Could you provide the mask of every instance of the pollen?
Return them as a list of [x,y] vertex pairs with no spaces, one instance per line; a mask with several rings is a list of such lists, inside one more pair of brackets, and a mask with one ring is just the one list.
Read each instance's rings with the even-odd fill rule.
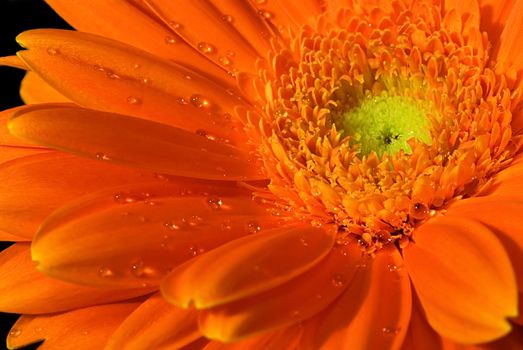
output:
[[265,61],[258,61],[258,75],[250,81],[259,103],[251,110],[239,112],[258,150],[270,183],[267,190],[261,190],[256,194],[280,210],[292,212],[289,216],[299,220],[308,220],[318,225],[335,224],[338,228],[338,244],[357,241],[363,250],[371,254],[388,244],[407,245],[414,228],[434,216],[442,215],[449,204],[461,198],[473,196],[486,188],[491,177],[510,162],[520,144],[519,138],[512,135],[510,110],[522,100],[522,93],[511,85],[511,80],[496,72],[489,60],[490,45],[486,33],[481,33],[472,20],[463,22],[452,12],[440,19],[441,11],[429,2],[420,2],[420,6],[408,9],[398,2],[389,9],[346,8],[335,17],[320,16],[315,27],[304,27],[289,38],[289,45],[276,45]]

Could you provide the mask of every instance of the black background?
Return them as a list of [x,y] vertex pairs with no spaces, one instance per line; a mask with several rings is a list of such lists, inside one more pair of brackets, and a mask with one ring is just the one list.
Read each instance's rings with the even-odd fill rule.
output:
[[[0,0],[0,56],[14,55],[20,48],[15,41],[16,35],[25,30],[36,28],[69,28],[69,27],[43,0]],[[18,88],[21,80],[24,74],[23,71],[7,67],[0,67],[0,110],[17,106],[22,104],[18,92]],[[12,325],[18,317],[18,315],[0,313],[0,349],[5,348],[5,339]],[[0,249],[4,249],[10,245],[5,242],[0,242]],[[23,349],[32,349],[37,347],[33,346]],[[90,1],[88,0],[78,0],[81,1]]]

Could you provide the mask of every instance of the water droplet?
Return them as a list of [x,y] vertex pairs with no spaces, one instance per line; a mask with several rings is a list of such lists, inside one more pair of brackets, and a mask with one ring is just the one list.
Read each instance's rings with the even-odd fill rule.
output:
[[390,272],[399,272],[401,269],[401,267],[394,264],[388,264],[387,267]]
[[42,331],[43,330],[42,327],[35,327],[34,329],[35,333],[36,331],[37,333]]
[[139,98],[132,96],[130,96],[127,98],[127,102],[132,105],[137,105],[141,104],[141,100]]
[[219,59],[220,64],[221,64],[226,67],[228,67],[232,65],[232,60],[225,56],[220,56]]
[[246,225],[246,229],[248,233],[256,233],[260,231],[261,229],[261,227],[259,223],[255,221],[249,221]]
[[48,48],[47,51],[48,54],[51,55],[55,55],[59,54],[59,50],[55,48]]
[[195,246],[191,246],[190,248],[189,246],[189,255],[194,257],[205,252],[206,251],[202,248],[199,248]]
[[193,95],[190,100],[193,106],[197,107],[198,108],[209,108],[210,106],[210,101],[200,95]]
[[344,280],[345,280],[343,276],[338,274],[336,274],[331,278],[331,282],[333,286],[338,288],[343,286],[345,282]]
[[175,29],[175,30],[183,28],[181,27],[183,26],[179,23],[174,21],[170,21],[169,23],[168,21],[168,25],[172,28]]
[[382,332],[388,335],[395,335],[399,333],[399,329],[390,327],[383,327],[382,330]]
[[268,20],[273,18],[274,17],[273,14],[268,11],[262,10],[260,10],[259,13],[262,17]]
[[118,192],[114,194],[113,198],[115,202],[124,204],[127,203],[132,203],[137,201],[139,199],[127,194],[126,194],[123,192]]
[[208,198],[207,202],[210,208],[211,207],[213,209],[220,209],[222,206],[223,202],[221,198],[213,197],[209,197],[211,198]]
[[16,337],[20,336],[22,332],[21,329],[16,328],[12,328],[9,333],[9,336],[12,337]]
[[102,160],[107,161],[111,159],[111,158],[104,153],[102,152],[98,152],[95,154],[95,158],[99,160]]
[[164,39],[164,42],[169,45],[172,45],[176,43],[176,39],[174,37],[170,36],[166,36]]
[[87,331],[83,331],[82,334],[84,335],[88,335],[89,333],[89,331],[85,330]]
[[301,239],[300,237],[300,241],[301,245],[306,247],[310,245],[309,244],[306,239],[302,237]]
[[140,68],[141,67],[138,63],[134,63],[136,64],[133,64],[133,68],[136,69]]
[[183,218],[182,221],[185,224],[191,226],[196,226],[202,222],[203,220],[203,218],[197,215],[193,215],[187,218]]
[[229,220],[222,222],[220,225],[221,230],[223,231],[227,231],[232,229],[232,226]]
[[184,75],[184,79],[188,80],[192,80],[193,79],[191,75]]
[[198,49],[203,53],[208,55],[212,54],[216,52],[216,48],[212,45],[208,43],[202,42],[201,41],[198,45]]
[[421,203],[413,203],[410,208],[409,213],[411,217],[417,220],[421,220],[425,219],[428,215],[429,214],[429,210],[425,204]]
[[229,15],[224,15],[220,18],[225,22],[230,23],[232,23],[233,19],[233,17]]
[[150,84],[151,82],[151,80],[150,79],[146,77],[142,77],[140,80],[141,83],[144,84]]
[[176,102],[181,105],[187,105],[189,102],[185,99],[182,97],[178,97],[177,99],[176,97]]
[[98,271],[98,273],[100,276],[105,278],[112,277],[115,275],[113,270],[107,267],[100,267]]
[[172,231],[177,230],[181,227],[175,223],[176,222],[170,221],[165,221],[163,224],[166,229]]
[[235,54],[233,51],[229,50],[226,52],[226,56],[230,58],[232,58],[236,55]]
[[115,80],[120,79],[120,76],[118,74],[114,73],[108,73],[107,76],[110,80],[111,79]]
[[145,277],[150,273],[149,268],[147,268],[142,260],[136,260],[138,261],[134,261],[131,265],[131,274],[136,277]]

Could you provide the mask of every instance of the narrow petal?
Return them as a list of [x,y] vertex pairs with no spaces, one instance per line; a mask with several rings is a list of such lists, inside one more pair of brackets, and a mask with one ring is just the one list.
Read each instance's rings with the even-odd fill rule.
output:
[[479,29],[480,21],[480,9],[479,5],[478,0],[466,0],[462,1],[456,0],[444,0],[444,9],[446,14],[452,11],[456,11],[459,16],[460,21],[465,25],[463,26],[465,35],[468,35],[467,28]]
[[186,182],[144,183],[113,188],[87,196],[57,211],[44,222],[33,241],[32,250],[33,259],[39,263],[37,268],[54,277],[83,284],[128,287],[140,287],[144,285],[158,286],[161,280],[171,269],[201,253],[232,240],[246,235],[258,229],[258,225],[273,227],[277,224],[277,218],[267,213],[265,207],[253,201],[249,192],[225,186],[214,186],[185,181]]
[[390,349],[400,349],[406,335],[411,312],[411,289],[409,280],[400,255],[393,247],[385,251],[379,252],[371,263],[361,266],[360,270],[343,295],[330,307],[317,317],[317,324],[312,329],[306,326],[304,333],[309,333],[309,349],[341,350]]
[[55,0],[45,0],[58,14],[79,31],[97,34],[109,38],[124,42],[164,58],[176,61],[194,69],[208,74],[219,81],[227,81],[232,82],[232,78],[221,69],[188,45],[175,33],[140,8],[137,3],[123,0],[94,0],[78,2]]
[[16,112],[24,110],[27,106],[20,106],[5,110],[0,112],[0,145],[13,147],[20,148],[35,148],[46,149],[48,148],[35,144],[37,143],[27,141],[13,135],[9,132],[8,125],[8,121]]
[[237,341],[269,330],[294,324],[309,318],[318,313],[330,304],[343,292],[353,278],[358,268],[364,260],[360,250],[355,245],[350,247],[335,248],[321,261],[314,267],[301,275],[285,283],[266,292],[213,308],[204,310],[200,314],[199,324],[201,332],[207,337],[225,342]]
[[290,0],[283,0],[279,1],[255,1],[255,3],[262,14],[266,19],[275,24],[279,31],[283,33],[289,28],[296,30],[306,24],[312,24],[315,19],[321,14],[323,9],[320,1],[316,0],[309,0],[297,2]]
[[217,341],[211,341],[203,350],[249,350],[256,349],[271,350],[294,349],[297,347],[302,331],[301,327],[297,326],[285,328],[257,336],[249,338],[243,341],[232,343],[225,343]]
[[430,324],[438,333],[455,341],[465,343],[486,342],[507,334],[512,328],[505,318],[517,315],[517,288],[512,266],[504,248],[494,234],[486,227],[474,220],[447,216],[432,219],[418,228],[413,235],[415,243],[408,246],[404,251],[404,258],[408,271]]
[[95,306],[75,310],[59,314],[41,315],[36,316],[24,315],[20,317],[11,330],[7,339],[7,345],[9,349],[17,348],[43,340],[45,342],[37,348],[42,350],[59,349],[69,349],[82,350],[101,349],[114,331],[140,303],[136,302],[121,303]]
[[[233,139],[234,134],[231,130],[230,113],[234,107],[242,102],[228,86],[221,85],[185,67],[149,54],[145,52],[124,44],[90,34],[64,30],[41,29],[24,32],[17,37],[18,42],[27,50],[17,53],[33,71],[59,92],[76,103],[84,107],[129,115],[177,126],[192,131],[203,130],[222,138]],[[235,130],[236,135],[242,130]]]
[[519,0],[479,0],[481,15],[481,29],[489,34],[488,35],[489,41],[493,43],[497,43],[504,28],[509,14],[514,10],[514,4]]
[[310,269],[329,252],[334,242],[334,234],[331,229],[316,228],[306,224],[296,224],[298,225],[271,230],[262,230],[257,234],[244,237],[228,243],[181,266],[172,271],[164,281],[162,287],[162,292],[169,302],[182,307],[187,307],[194,304],[195,308],[207,308],[257,294],[282,284]]
[[[268,41],[264,39],[262,50],[258,51],[231,24],[235,21],[231,15],[222,13],[210,2],[187,0],[181,0],[174,2],[169,2],[153,0],[144,0],[155,13],[160,18],[166,23],[191,46],[231,73],[238,71],[254,73],[256,72],[254,63],[258,57],[264,56],[268,48]],[[201,30],[201,23],[205,23],[207,30]]]
[[165,125],[141,119],[56,104],[58,105],[40,105],[30,106],[16,113],[9,123],[9,131],[14,135],[31,140],[39,144],[96,159],[118,164],[124,164],[148,170],[180,176],[221,180],[246,180],[263,179],[260,168],[249,160],[250,156],[244,151],[221,142],[210,140],[199,135]]
[[106,350],[133,349],[157,349],[163,347],[168,347],[172,349],[177,349],[191,343],[201,337],[197,325],[196,311],[177,308],[169,304],[163,299],[158,292],[150,297],[135,310],[125,320],[112,335],[105,347]]
[[521,17],[523,14],[523,0],[516,0],[508,15],[499,39],[496,43],[494,49],[494,56],[497,63],[496,67],[499,72],[504,73],[511,68],[516,72],[523,70],[523,43],[520,38],[523,34],[523,21],[521,21]]
[[[29,156],[45,153],[49,153],[49,151],[43,148],[16,147],[10,146],[0,146],[0,164],[2,164],[11,161]],[[1,169],[4,165],[0,165]]]
[[411,316],[408,332],[402,347],[402,350],[416,350],[420,349],[427,350],[443,350],[442,345],[442,340],[441,338],[428,323],[418,298],[413,295],[413,300]]
[[27,70],[28,68],[27,66],[19,57],[15,56],[3,56],[5,57],[0,57],[0,66],[6,66],[20,69]]
[[0,165],[0,217],[0,228],[12,234],[31,239],[44,220],[55,210],[78,197],[104,189],[135,182],[154,181],[162,182],[154,174],[77,157],[57,152],[46,152],[20,158]]
[[452,216],[466,218],[482,223],[494,232],[503,245],[511,261],[515,274],[519,290],[523,290],[523,251],[523,227],[518,223],[523,212],[523,198],[517,199],[504,199],[485,197],[464,200],[449,208],[447,215]]
[[12,234],[4,231],[0,231],[0,241],[16,242],[20,242],[29,241],[30,239],[21,236],[15,235]]
[[48,84],[35,73],[31,72],[27,72],[21,83],[20,94],[23,101],[27,104],[47,103],[58,102],[71,102],[70,100],[58,92]]
[[150,293],[151,289],[144,288],[132,290],[128,289],[94,288],[75,285],[52,279],[37,271],[34,262],[31,261],[29,243],[16,243],[0,253],[0,310],[4,312],[35,314],[58,312],[99,304],[103,304],[131,298]]

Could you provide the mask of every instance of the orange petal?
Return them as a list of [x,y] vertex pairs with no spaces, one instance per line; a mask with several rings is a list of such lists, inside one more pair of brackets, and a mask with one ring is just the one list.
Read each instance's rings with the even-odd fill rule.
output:
[[359,248],[355,245],[350,247],[335,248],[321,261],[315,266],[301,275],[281,285],[263,293],[254,295],[250,297],[202,311],[199,318],[200,330],[206,337],[226,342],[231,342],[273,329],[298,323],[315,315],[326,307],[343,292],[354,276],[358,267],[364,259]]
[[211,341],[203,350],[250,350],[254,349],[273,350],[292,349],[296,349],[302,332],[301,326],[294,326],[289,328],[279,329],[273,332],[266,333],[255,337],[251,337],[243,341],[232,343],[224,343],[217,341]]
[[15,235],[12,234],[4,231],[0,231],[0,241],[18,242],[29,241],[30,239],[21,236]]
[[298,2],[290,0],[282,0],[278,1],[257,1],[255,2],[262,16],[271,22],[274,23],[280,32],[284,33],[287,27],[297,30],[303,25],[308,24],[312,24],[322,12],[322,8],[321,1],[315,0],[306,0]]
[[488,38],[491,43],[497,43],[502,32],[506,24],[507,19],[512,11],[517,0],[478,0],[479,2],[481,13],[481,27],[482,31],[486,31],[488,34]]
[[15,114],[8,124],[9,130],[13,135],[29,139],[39,144],[52,147],[92,158],[119,164],[124,164],[140,168],[174,175],[208,179],[227,180],[251,180],[264,178],[259,167],[249,161],[249,155],[244,151],[221,142],[213,141],[199,135],[165,125],[137,118],[56,104],[57,105],[39,105],[29,106]]
[[430,324],[438,333],[455,341],[465,343],[475,343],[489,341],[507,334],[512,328],[505,318],[515,316],[517,312],[517,288],[512,267],[504,248],[496,237],[488,228],[473,220],[449,216],[432,219],[418,228],[414,233],[413,238],[415,243],[408,246],[404,251],[405,262],[414,286],[417,292]]
[[404,342],[402,346],[402,350],[416,350],[420,349],[427,350],[442,350],[442,339],[432,328],[428,323],[418,298],[413,295],[413,300],[411,317],[408,331]]
[[[4,146],[0,146],[0,164],[8,162],[14,160],[25,157],[45,153],[49,153],[49,151],[45,149],[41,148],[32,148],[20,147]],[[0,169],[2,166],[0,165]]]
[[193,304],[197,308],[208,308],[249,296],[262,292],[282,284],[310,269],[329,252],[334,242],[334,233],[330,230],[312,227],[308,224],[299,224],[272,230],[262,230],[257,234],[244,237],[228,243],[181,266],[172,271],[164,281],[162,287],[163,294],[169,302],[182,307],[187,307]]
[[[233,25],[234,19],[230,13],[225,14],[209,2],[186,0],[179,0],[175,2],[169,2],[153,0],[144,0],[153,11],[160,18],[189,44],[194,48],[223,68],[233,74],[238,71],[254,73],[256,72],[254,63],[259,56],[264,56],[269,48],[267,38],[260,42],[264,45],[259,52]],[[251,8],[251,17],[261,22],[259,15]],[[201,23],[205,23],[206,30],[201,30]],[[259,31],[265,30],[261,25]]]
[[70,100],[58,92],[48,84],[35,73],[31,72],[27,72],[21,83],[20,94],[23,101],[27,104],[45,103],[54,102],[71,102]]
[[522,192],[523,194],[523,161],[519,160],[519,161],[514,162],[507,168],[495,175],[492,185],[492,189],[491,194],[494,196],[498,196],[519,197]]
[[20,317],[11,330],[7,338],[7,345],[10,349],[25,346],[45,339],[44,343],[37,348],[42,350],[55,349],[70,349],[81,350],[102,349],[108,339],[114,331],[140,303],[135,301],[123,303],[94,306],[57,314],[33,316],[25,315]]
[[482,223],[494,232],[503,245],[511,261],[516,277],[519,290],[523,290],[523,228],[520,223],[521,212],[523,214],[523,198],[517,199],[502,199],[488,196],[486,197],[473,198],[460,201],[449,208],[447,215],[467,218]]
[[[444,0],[444,8],[446,15],[453,10],[458,14],[461,22],[465,24],[464,29],[468,28],[479,29],[480,23],[480,9],[479,5],[478,0]],[[468,33],[465,29],[463,34],[468,35]]]
[[11,135],[8,129],[8,121],[16,112],[24,110],[26,106],[17,107],[1,111],[0,112],[0,145],[13,147],[20,148],[31,148],[48,149],[35,143],[27,141],[13,135]]
[[521,21],[521,17],[523,14],[523,0],[516,0],[508,15],[507,15],[503,30],[498,41],[495,42],[494,53],[494,58],[497,63],[496,68],[498,72],[503,73],[512,68],[516,72],[523,70],[523,42],[521,38],[523,34],[523,21]]
[[129,287],[148,285],[158,286],[163,276],[175,266],[201,253],[236,238],[244,236],[257,229],[257,225],[273,226],[277,224],[276,217],[266,214],[266,208],[253,201],[250,192],[228,187],[178,181],[171,183],[146,183],[113,188],[87,196],[57,211],[44,222],[33,241],[32,250],[33,260],[37,261],[39,269],[52,276],[65,280],[84,284]]
[[55,152],[47,152],[17,159],[0,165],[0,224],[0,228],[12,234],[31,239],[44,220],[55,210],[78,197],[104,189],[129,183],[157,180],[160,184],[162,182],[151,173],[140,172],[135,170]]
[[27,66],[19,57],[15,56],[3,56],[5,57],[0,57],[0,66],[6,66],[20,69],[27,70],[28,68]]
[[387,250],[379,252],[371,263],[360,266],[360,270],[343,295],[330,307],[316,318],[317,324],[310,323],[313,327],[305,327],[304,334],[309,333],[309,338],[304,337],[308,342],[308,349],[340,350],[345,349],[400,349],[406,334],[411,312],[411,286],[400,255],[394,248],[386,248]]
[[151,289],[128,289],[94,288],[70,284],[52,279],[37,271],[29,253],[29,243],[16,243],[0,253],[0,310],[4,312],[33,314],[57,312],[123,300],[150,293]]
[[[81,106],[148,119],[194,131],[201,129],[223,138],[233,138],[229,114],[235,106],[243,103],[234,91],[184,67],[124,44],[90,34],[64,30],[46,30],[42,29],[24,32],[17,37],[18,42],[29,50],[21,51],[17,54],[40,76],[50,85],[65,96]],[[235,130],[237,135],[242,130]]]
[[164,58],[176,61],[197,71],[204,72],[219,81],[227,81],[232,83],[232,78],[221,69],[188,45],[175,33],[153,17],[141,10],[136,1],[132,2],[121,0],[93,0],[78,2],[55,0],[45,0],[57,13],[79,31],[92,33],[127,43]]
[[105,350],[116,349],[157,349],[161,347],[168,347],[172,349],[178,349],[183,346],[187,345],[201,337],[197,326],[196,311],[177,308],[169,304],[163,299],[158,292],[150,297],[137,308],[118,328],[113,334],[106,345]]

